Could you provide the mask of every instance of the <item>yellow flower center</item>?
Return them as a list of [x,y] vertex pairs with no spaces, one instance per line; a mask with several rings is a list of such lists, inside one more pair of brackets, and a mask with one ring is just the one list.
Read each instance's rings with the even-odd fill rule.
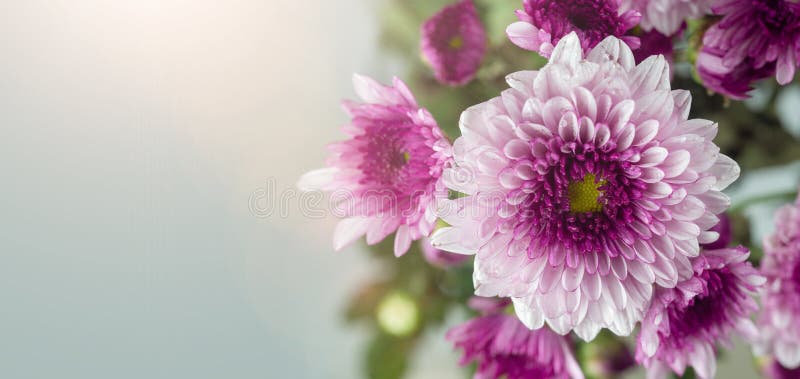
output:
[[461,36],[455,36],[449,40],[449,44],[450,48],[456,50],[460,49],[463,45],[464,42]]
[[605,180],[597,181],[594,174],[586,174],[581,182],[571,182],[568,187],[568,194],[570,205],[570,211],[573,213],[596,212],[601,211],[603,206],[598,200],[601,193],[599,187],[605,184]]

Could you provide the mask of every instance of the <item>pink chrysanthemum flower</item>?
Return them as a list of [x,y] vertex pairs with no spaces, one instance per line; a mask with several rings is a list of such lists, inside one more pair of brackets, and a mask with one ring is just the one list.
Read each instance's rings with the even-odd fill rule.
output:
[[454,4],[446,6],[423,24],[422,29],[421,47],[423,56],[433,67],[435,76],[438,81],[451,85],[462,85],[472,80],[481,64],[487,45],[486,35],[472,0],[462,0]]
[[466,110],[460,117],[461,136],[454,144],[455,167],[443,173],[449,188],[472,196],[442,201],[438,213],[451,227],[439,229],[432,237],[434,245],[448,251],[476,254],[474,280],[477,295],[511,297],[521,320],[531,329],[540,328],[545,321],[559,334],[571,331],[589,341],[604,327],[619,335],[629,335],[651,299],[653,283],[671,289],[681,278],[693,275],[689,258],[699,255],[699,244],[715,241],[719,234],[710,231],[730,202],[721,191],[739,176],[738,164],[721,154],[712,141],[718,127],[711,121],[688,118],[691,99],[688,91],[670,91],[669,69],[663,57],[655,55],[637,66],[627,44],[611,36],[595,47],[584,61],[578,36],[573,33],[561,39],[547,65],[539,71],[517,72],[507,78],[511,87],[500,96]]
[[301,190],[334,191],[337,211],[345,217],[337,226],[334,235],[334,246],[337,251],[365,234],[367,243],[374,244],[396,230],[394,253],[398,256],[406,253],[412,241],[429,235],[436,221],[435,202],[437,197],[447,197],[447,190],[441,182],[442,171],[451,159],[451,146],[428,111],[419,107],[407,86],[395,77],[392,86],[385,86],[368,77],[354,74],[355,91],[365,103],[345,102],[343,107],[353,120],[342,129],[350,138],[344,141],[332,144],[329,148],[332,154],[327,161],[327,168],[312,171],[304,175],[297,184]]
[[566,337],[555,334],[550,329],[529,330],[514,316],[502,313],[502,307],[495,307],[495,310],[488,309],[485,315],[472,319],[449,330],[445,337],[457,347],[464,350],[461,365],[474,361],[478,364],[475,379],[496,379],[502,377],[510,379],[544,378],[549,379],[582,379],[584,376],[572,353],[569,342]]
[[716,368],[716,343],[731,347],[730,338],[735,331],[750,341],[754,341],[758,333],[749,316],[759,308],[753,296],[765,280],[747,260],[750,251],[742,247],[729,249],[705,250],[693,260],[694,276],[671,289],[661,288],[657,289],[650,307],[643,321],[637,341],[636,359],[648,368],[648,379],[666,378],[670,370],[682,376],[687,366],[692,366],[700,379],[714,378]]
[[710,13],[712,4],[717,0],[623,0],[622,9],[634,9],[641,13],[642,17],[640,25],[643,30],[649,31],[654,29],[663,34],[669,36],[674,34],[680,30],[685,20],[690,19],[699,18]]
[[773,354],[782,365],[792,369],[800,367],[800,195],[794,204],[784,206],[776,212],[775,222],[777,229],[775,233],[767,237],[764,242],[764,255],[760,267],[768,282],[762,295],[763,311],[759,318],[759,327],[763,337],[759,347],[759,352]]
[[620,6],[620,0],[523,0],[523,9],[516,12],[520,21],[510,24],[506,31],[509,38],[516,45],[524,49],[534,51],[545,57],[549,57],[554,47],[561,38],[572,32],[576,33],[580,39],[581,45],[584,50],[589,50],[605,38],[609,36],[615,36],[625,41],[632,49],[639,48],[639,40],[636,36],[625,35],[627,31],[635,26],[642,16],[635,10],[621,11]]
[[787,84],[793,79],[796,68],[800,62],[800,3],[788,0],[722,0],[714,5],[714,12],[723,18],[707,30],[703,38],[703,47],[697,59],[697,70],[700,77],[708,88],[735,99],[746,99],[752,82],[774,75],[780,84]]

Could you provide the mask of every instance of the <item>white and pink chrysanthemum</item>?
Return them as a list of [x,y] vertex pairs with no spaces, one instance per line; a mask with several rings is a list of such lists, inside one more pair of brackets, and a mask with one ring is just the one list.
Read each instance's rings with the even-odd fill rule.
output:
[[711,7],[716,0],[622,0],[622,8],[635,10],[642,14],[640,25],[643,30],[648,31],[655,29],[662,34],[670,36],[679,31],[686,20],[691,19],[699,18],[711,12]]
[[423,56],[432,66],[436,78],[439,82],[455,86],[467,83],[474,77],[479,68],[487,47],[486,33],[480,20],[472,0],[461,0],[456,3],[446,6],[423,24],[421,31],[421,48]]
[[747,249],[740,247],[715,250],[704,250],[699,257],[693,259],[694,276],[681,282],[674,288],[657,288],[652,303],[643,321],[637,341],[636,360],[648,367],[648,379],[664,379],[672,371],[682,376],[687,366],[692,366],[698,378],[709,379],[714,377],[716,369],[716,343],[730,347],[732,334],[737,333],[750,341],[755,341],[758,333],[749,316],[759,308],[753,295],[766,280],[747,260],[749,253]]
[[[561,336],[546,328],[535,330],[529,330],[514,316],[502,313],[502,306],[484,305],[485,310],[484,314],[454,327],[447,332],[446,338],[459,348],[464,350],[462,365],[473,361],[478,363],[474,379],[495,379],[499,378],[516,379],[541,378],[554,379],[583,379],[584,375],[574,357],[567,337]],[[503,305],[508,303],[498,302]]]
[[396,77],[392,86],[385,86],[368,77],[354,75],[355,90],[364,103],[344,102],[344,108],[353,120],[342,129],[350,139],[330,145],[331,155],[327,161],[327,168],[312,171],[304,175],[297,184],[301,190],[335,191],[336,207],[345,218],[338,223],[334,235],[334,247],[338,250],[366,234],[367,243],[374,244],[396,231],[394,253],[399,256],[407,251],[412,241],[430,235],[436,220],[436,199],[448,193],[441,180],[442,171],[451,159],[451,146],[428,111],[418,106],[414,97],[406,85]]
[[432,238],[434,245],[445,250],[476,255],[473,277],[477,295],[512,297],[518,317],[531,329],[539,328],[546,322],[561,335],[573,329],[579,337],[589,341],[604,327],[619,335],[630,335],[652,297],[653,283],[669,289],[694,274],[689,258],[699,255],[699,244],[715,241],[719,234],[710,231],[730,202],[721,191],[739,176],[739,167],[711,142],[718,127],[711,121],[688,118],[691,99],[688,91],[670,90],[668,65],[662,56],[652,56],[637,66],[628,45],[613,36],[604,40],[584,58],[579,39],[574,33],[561,38],[548,63],[542,70],[513,73],[507,78],[511,87],[500,96],[465,110],[459,123],[463,135],[454,142],[455,167],[444,172],[445,183],[452,189],[470,195],[454,200],[442,200],[438,213],[451,227],[439,229]]
[[775,218],[777,231],[764,240],[764,254],[760,268],[767,279],[767,283],[762,294],[762,302],[763,310],[758,322],[762,337],[757,350],[761,353],[773,354],[784,367],[792,369],[800,367],[800,195],[797,201],[778,210]]
[[571,33],[577,33],[583,49],[588,51],[608,36],[615,36],[623,40],[632,48],[638,48],[640,43],[639,38],[625,34],[640,21],[641,15],[635,10],[622,10],[620,0],[523,0],[523,9],[516,12],[520,21],[508,25],[506,32],[512,43],[524,49],[534,51],[545,57],[549,57],[554,47],[561,38]]

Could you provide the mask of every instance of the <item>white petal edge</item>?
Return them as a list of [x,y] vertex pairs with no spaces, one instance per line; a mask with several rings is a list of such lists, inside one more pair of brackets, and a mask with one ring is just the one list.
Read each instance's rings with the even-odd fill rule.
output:
[[552,53],[548,64],[555,64],[553,63],[563,64],[570,68],[575,68],[582,58],[583,54],[579,38],[575,32],[570,32],[569,34],[561,38]]
[[430,242],[433,247],[453,253],[468,255],[473,255],[477,253],[477,249],[468,248],[461,244],[462,238],[461,232],[459,229],[451,227],[447,227],[436,230],[430,238]]
[[337,168],[324,168],[312,170],[301,176],[296,185],[302,191],[313,191],[329,189],[338,170]]
[[365,234],[370,223],[370,219],[365,217],[353,217],[340,220],[335,229],[333,236],[333,240],[334,250],[339,251]]
[[604,63],[609,61],[618,62],[627,72],[635,66],[635,61],[631,50],[625,42],[613,36],[609,36],[596,45],[587,56],[587,60],[597,63]]
[[394,255],[397,257],[404,255],[408,250],[412,241],[410,230],[408,225],[401,225],[398,229],[395,235],[394,248]]

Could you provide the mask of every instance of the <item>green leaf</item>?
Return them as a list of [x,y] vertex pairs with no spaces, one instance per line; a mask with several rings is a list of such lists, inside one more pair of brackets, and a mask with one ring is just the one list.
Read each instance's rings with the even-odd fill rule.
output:
[[408,366],[409,354],[415,344],[415,340],[411,339],[399,339],[383,334],[378,334],[373,339],[368,346],[366,354],[366,376],[371,379],[397,379],[402,378],[406,371]]

